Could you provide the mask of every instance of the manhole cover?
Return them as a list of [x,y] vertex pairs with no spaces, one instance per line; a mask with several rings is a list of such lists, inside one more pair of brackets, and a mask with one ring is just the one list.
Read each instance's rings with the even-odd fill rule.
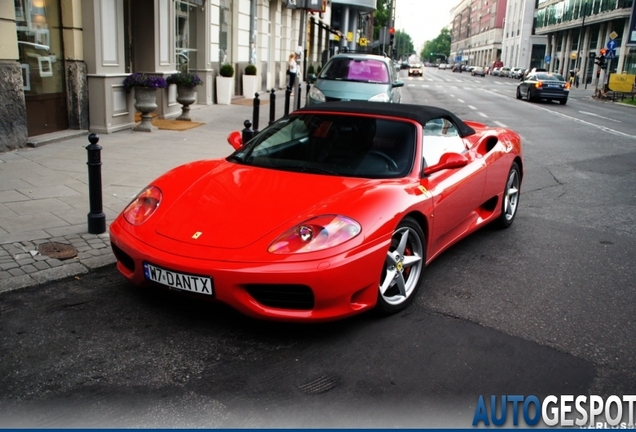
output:
[[72,258],[77,256],[77,250],[70,245],[61,243],[53,242],[39,244],[38,251],[41,255],[45,255],[56,259],[62,260]]
[[339,385],[340,381],[338,377],[330,375],[326,375],[318,378],[307,383],[300,385],[300,389],[303,393],[310,394],[317,394],[326,392],[330,390]]

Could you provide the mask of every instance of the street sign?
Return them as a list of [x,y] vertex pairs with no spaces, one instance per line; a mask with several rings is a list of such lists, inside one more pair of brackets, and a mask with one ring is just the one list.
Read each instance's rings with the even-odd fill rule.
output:
[[545,62],[548,63],[551,61],[551,57],[550,55],[546,55],[544,59]]
[[614,39],[610,39],[607,43],[606,46],[608,50],[615,50],[617,46],[617,44],[615,40]]
[[608,49],[605,55],[606,58],[609,59],[615,59],[616,57],[616,50],[614,49]]

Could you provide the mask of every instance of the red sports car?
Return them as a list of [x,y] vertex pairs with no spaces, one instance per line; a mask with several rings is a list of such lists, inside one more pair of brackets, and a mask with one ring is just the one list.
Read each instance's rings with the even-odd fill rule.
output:
[[491,222],[505,228],[513,223],[518,207],[523,170],[522,152],[519,134],[503,128],[490,128],[480,123],[463,121],[446,110],[434,107],[366,102],[334,102],[305,107],[274,123],[244,145],[237,131],[227,138],[236,150],[226,159],[197,161],[172,169],[143,189],[110,226],[110,236],[119,271],[135,285],[167,288],[224,303],[252,317],[293,321],[321,321],[338,319],[371,310],[387,315],[404,309],[413,299],[422,281],[424,267],[445,249],[472,232]]

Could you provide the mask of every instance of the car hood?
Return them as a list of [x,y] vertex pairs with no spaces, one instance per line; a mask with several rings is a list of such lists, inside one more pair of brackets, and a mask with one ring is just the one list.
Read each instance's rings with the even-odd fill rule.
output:
[[168,208],[163,211],[155,226],[156,233],[167,238],[192,245],[236,249],[245,247],[278,228],[277,236],[286,230],[314,215],[338,212],[337,202],[350,202],[370,180],[280,171],[245,166],[227,162],[217,166],[194,182],[173,201],[164,203]]
[[388,92],[391,88],[390,84],[367,83],[346,81],[330,80],[319,80],[316,84],[317,87],[326,97],[340,99],[363,100],[367,100],[378,94]]

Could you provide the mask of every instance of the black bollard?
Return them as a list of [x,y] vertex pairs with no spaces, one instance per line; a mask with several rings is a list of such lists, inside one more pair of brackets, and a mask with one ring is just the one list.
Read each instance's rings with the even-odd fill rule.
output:
[[301,105],[302,85],[300,82],[297,85],[296,92],[295,90],[296,104],[296,109],[300,109]]
[[249,119],[248,119],[244,121],[244,125],[245,127],[242,131],[242,142],[244,146],[249,140],[251,140],[254,136],[254,132],[251,128],[252,124]]
[[274,88],[272,88],[270,94],[270,102],[269,117],[269,121],[268,125],[272,125],[275,121],[275,103],[276,97]]
[[286,88],[285,97],[284,112],[284,116],[287,116],[289,113],[290,105],[291,91],[291,87],[288,85]]
[[102,207],[101,160],[101,151],[102,147],[98,145],[99,137],[97,134],[91,133],[88,137],[90,144],[86,147],[88,155],[88,179],[89,193],[90,211],[88,215],[88,232],[91,234],[100,234],[106,232],[106,219]]
[[252,117],[253,131],[254,135],[258,134],[259,121],[260,111],[260,103],[259,94],[255,92],[255,96],[253,100],[253,119]]
[[309,105],[308,100],[309,102],[309,93],[311,88],[311,84],[308,82],[307,81],[306,88],[306,97],[305,106],[307,106]]

